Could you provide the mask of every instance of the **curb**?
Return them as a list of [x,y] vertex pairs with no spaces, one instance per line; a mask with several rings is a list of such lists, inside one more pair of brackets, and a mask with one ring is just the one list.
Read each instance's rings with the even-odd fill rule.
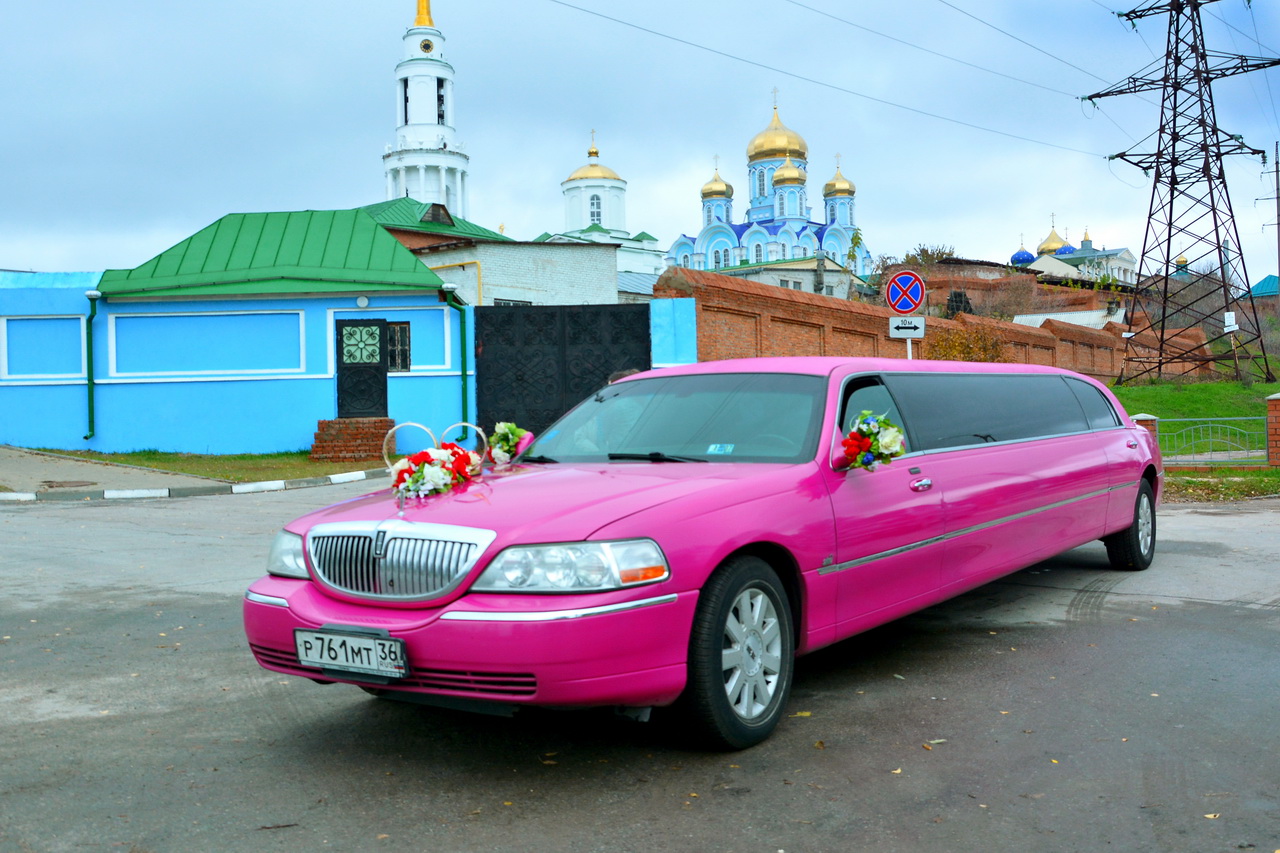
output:
[[195,486],[153,489],[106,489],[94,491],[22,492],[0,492],[0,502],[82,502],[86,501],[170,498],[261,493],[340,484],[390,476],[385,468],[352,472],[302,479],[266,481],[254,483],[220,483],[207,486]]

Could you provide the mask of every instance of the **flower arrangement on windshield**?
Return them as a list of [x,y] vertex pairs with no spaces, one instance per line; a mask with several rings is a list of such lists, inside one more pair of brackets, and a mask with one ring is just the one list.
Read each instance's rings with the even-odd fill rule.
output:
[[511,422],[498,422],[495,426],[492,434],[489,439],[488,459],[498,466],[503,466],[507,464],[533,441],[534,437],[532,433]]
[[859,415],[853,427],[842,443],[845,455],[851,466],[873,471],[881,464],[889,464],[892,459],[905,453],[904,437],[900,428],[885,416],[874,416],[870,410],[864,410]]
[[445,442],[437,448],[429,448],[401,459],[390,468],[393,479],[393,492],[402,497],[419,497],[447,492],[456,486],[473,479],[479,471],[481,457],[477,454],[466,450],[455,443]]

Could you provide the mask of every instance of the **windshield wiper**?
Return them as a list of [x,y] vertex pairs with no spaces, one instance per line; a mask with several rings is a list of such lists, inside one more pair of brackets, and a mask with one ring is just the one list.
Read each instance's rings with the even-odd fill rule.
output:
[[542,455],[526,455],[519,458],[518,462],[545,463],[558,463],[558,460]]
[[607,458],[612,461],[619,460],[630,460],[660,462],[706,462],[706,459],[675,455],[670,455],[655,451],[648,453],[608,453]]

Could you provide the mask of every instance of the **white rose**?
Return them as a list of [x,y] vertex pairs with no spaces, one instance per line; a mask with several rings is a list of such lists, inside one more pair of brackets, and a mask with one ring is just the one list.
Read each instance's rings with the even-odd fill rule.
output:
[[900,455],[903,451],[903,435],[896,427],[885,427],[880,430],[879,438],[880,448],[883,453],[892,456]]
[[439,467],[433,466],[424,466],[422,470],[422,491],[427,492],[432,492],[444,490],[451,484],[452,480],[451,475]]
[[390,472],[393,479],[402,471],[407,470],[412,470],[412,464],[408,457],[403,457],[391,467]]
[[493,448],[492,453],[493,459],[496,465],[505,465],[509,463],[511,459],[511,455],[505,451],[499,448]]

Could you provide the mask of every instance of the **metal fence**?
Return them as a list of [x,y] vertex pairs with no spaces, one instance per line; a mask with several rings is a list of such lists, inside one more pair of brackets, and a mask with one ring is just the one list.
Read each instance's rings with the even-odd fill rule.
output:
[[1204,419],[1160,419],[1158,423],[1158,442],[1166,464],[1222,465],[1267,464],[1267,417],[1236,417]]

